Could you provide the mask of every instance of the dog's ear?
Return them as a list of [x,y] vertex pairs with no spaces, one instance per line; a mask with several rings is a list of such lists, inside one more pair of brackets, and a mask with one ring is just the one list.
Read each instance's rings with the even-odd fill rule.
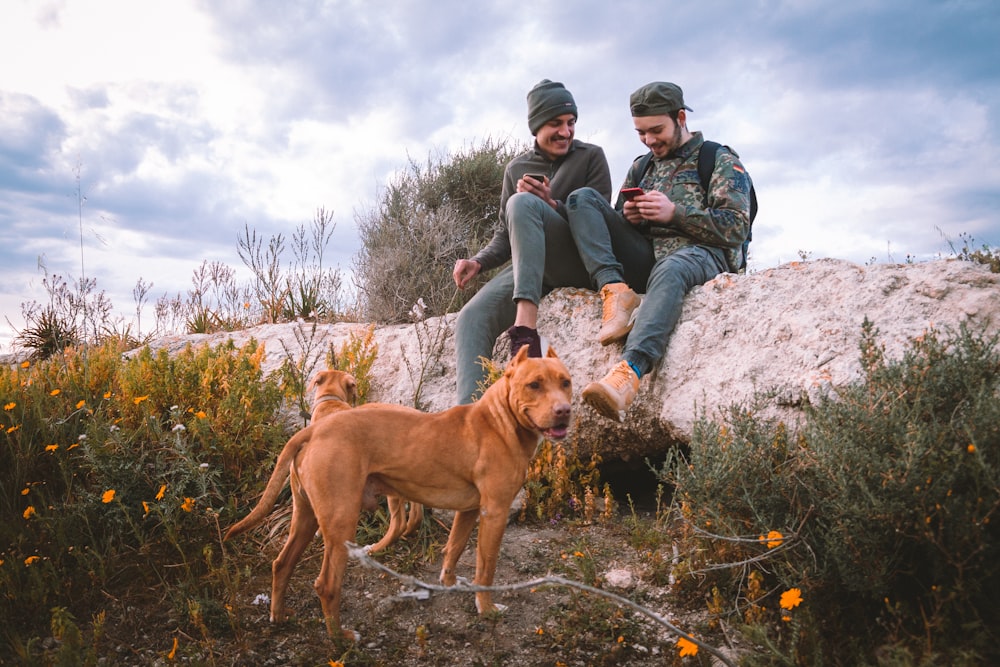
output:
[[519,363],[528,357],[529,347],[528,345],[523,345],[518,352],[511,361],[509,365],[513,366]]
[[356,401],[357,395],[356,391],[357,389],[357,383],[355,379],[352,375],[345,373],[343,383],[346,394],[345,398],[347,402],[353,405]]
[[555,351],[553,347],[549,345],[546,357],[557,358],[558,358],[558,356]]
[[309,383],[307,387],[307,392],[311,391],[324,380],[327,372],[325,371],[321,371],[315,375]]

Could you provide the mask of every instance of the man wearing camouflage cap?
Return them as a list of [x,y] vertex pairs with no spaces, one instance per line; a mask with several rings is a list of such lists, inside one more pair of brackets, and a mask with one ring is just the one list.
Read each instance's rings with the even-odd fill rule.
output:
[[465,288],[479,273],[498,267],[511,259],[511,264],[494,276],[461,310],[456,323],[457,395],[459,404],[472,403],[487,375],[479,358],[490,358],[498,336],[505,331],[510,339],[512,355],[527,344],[530,356],[541,356],[541,339],[537,330],[538,301],[555,287],[570,286],[592,288],[589,275],[580,258],[567,219],[565,200],[572,191],[585,187],[608,206],[612,190],[609,167],[602,148],[574,139],[578,113],[574,97],[561,83],[543,79],[527,95],[529,128],[535,139],[533,147],[509,162],[504,171],[499,220],[493,239],[472,258],[457,260],[452,274],[458,288]]
[[[663,356],[669,336],[678,321],[686,293],[721,273],[741,269],[743,243],[749,232],[751,182],[737,155],[725,147],[718,150],[707,194],[703,191],[698,172],[698,158],[704,139],[701,133],[687,130],[687,108],[681,88],[673,83],[653,82],[638,89],[630,96],[630,107],[638,137],[651,151],[634,161],[622,188],[641,188],[642,193],[628,200],[620,194],[614,209],[596,192],[586,188],[573,192],[567,200],[568,218],[576,238],[600,239],[588,247],[580,247],[580,255],[604,301],[602,327],[597,338],[604,346],[625,339],[620,360],[603,379],[590,383],[583,391],[583,400],[608,419],[620,420],[638,392],[640,378],[651,370]],[[637,292],[645,292],[641,305]]]

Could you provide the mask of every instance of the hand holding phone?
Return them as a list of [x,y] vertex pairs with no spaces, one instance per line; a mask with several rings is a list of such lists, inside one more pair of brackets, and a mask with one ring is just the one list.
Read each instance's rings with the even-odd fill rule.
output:
[[621,194],[626,201],[631,201],[636,197],[640,195],[644,194],[643,188],[633,187],[631,188],[624,188],[621,190]]

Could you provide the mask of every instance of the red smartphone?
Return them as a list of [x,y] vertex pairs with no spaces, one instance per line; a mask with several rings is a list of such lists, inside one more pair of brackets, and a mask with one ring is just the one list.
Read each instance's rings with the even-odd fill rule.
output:
[[632,188],[624,188],[620,191],[622,196],[629,201],[640,195],[644,194],[643,188],[634,187]]

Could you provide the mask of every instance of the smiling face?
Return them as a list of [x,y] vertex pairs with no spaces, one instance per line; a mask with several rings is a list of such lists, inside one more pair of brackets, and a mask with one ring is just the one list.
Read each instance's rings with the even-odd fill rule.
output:
[[691,137],[684,124],[685,117],[684,110],[680,110],[676,121],[668,115],[644,116],[633,117],[634,125],[640,139],[653,153],[656,158],[663,158],[684,144]]
[[572,384],[569,372],[551,347],[544,358],[531,358],[527,356],[528,348],[524,345],[505,370],[505,377],[509,381],[510,393],[509,400],[521,425],[539,436],[555,441],[564,439],[567,435],[571,417]]
[[536,142],[539,149],[551,159],[562,157],[568,153],[575,135],[576,116],[572,114],[564,114],[551,119],[540,128],[536,135]]

